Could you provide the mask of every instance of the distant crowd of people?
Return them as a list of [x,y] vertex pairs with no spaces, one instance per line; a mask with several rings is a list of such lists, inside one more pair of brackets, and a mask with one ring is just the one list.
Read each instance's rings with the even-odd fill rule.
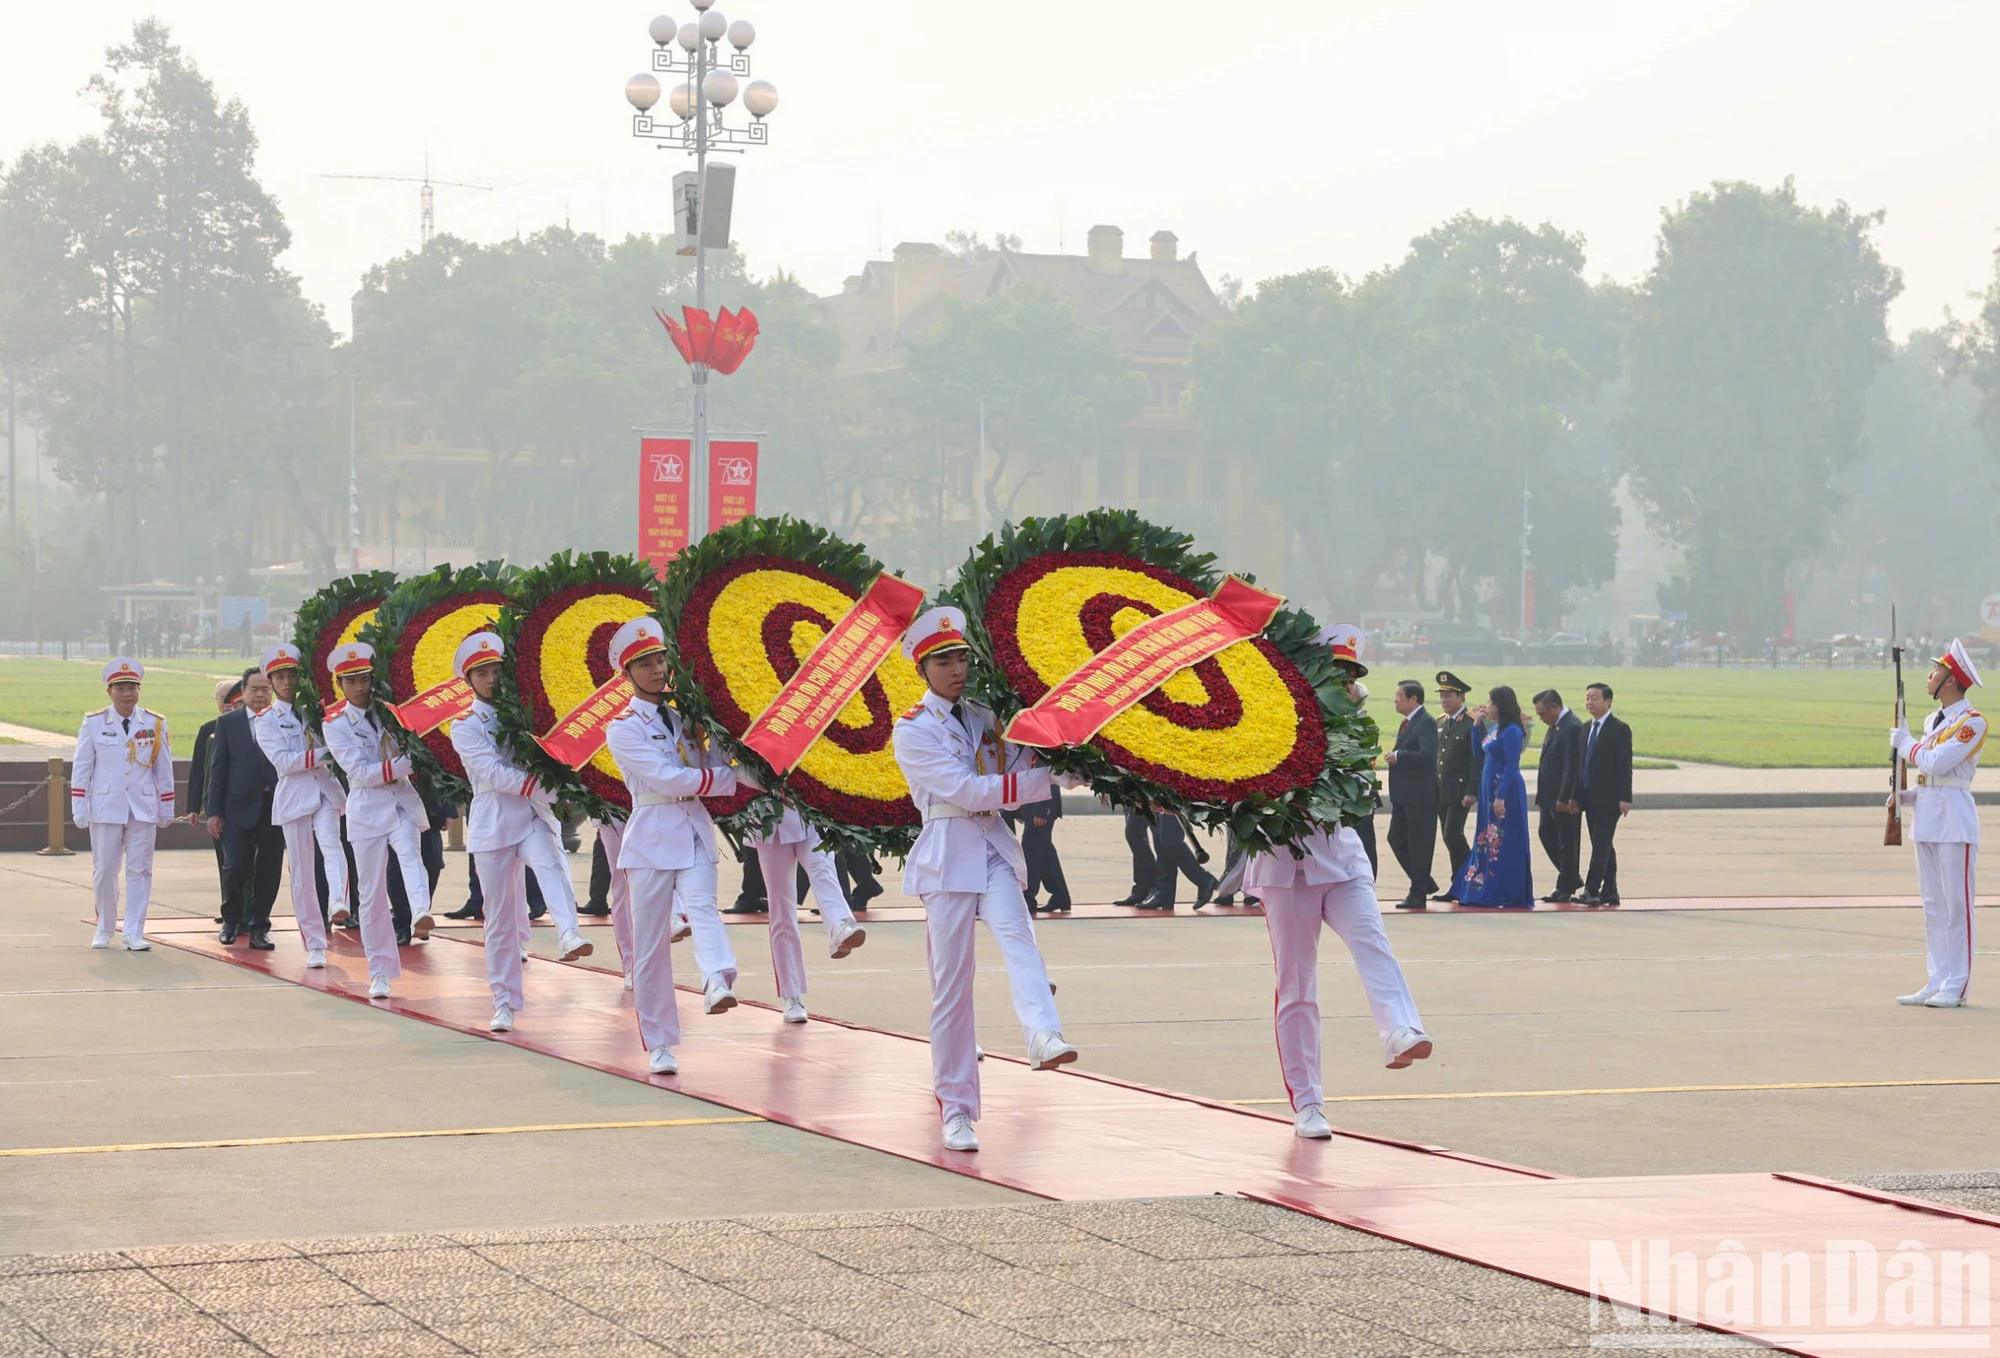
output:
[[234,628],[224,629],[208,614],[184,617],[166,610],[140,609],[131,618],[109,617],[103,624],[105,642],[109,653],[169,659],[185,654],[204,653],[212,657],[228,646],[238,655],[248,657],[255,654],[256,637],[253,623],[247,612]]

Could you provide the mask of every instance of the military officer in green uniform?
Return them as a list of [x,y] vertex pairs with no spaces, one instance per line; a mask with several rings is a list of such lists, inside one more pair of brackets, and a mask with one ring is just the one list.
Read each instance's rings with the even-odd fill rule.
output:
[[[1439,671],[1434,680],[1442,713],[1437,721],[1439,737],[1438,770],[1438,807],[1441,831],[1451,864],[1450,882],[1454,882],[1470,851],[1465,829],[1469,812],[1476,804],[1483,774],[1483,754],[1476,730],[1477,725],[1464,702],[1469,685],[1449,671]],[[1446,902],[1455,901],[1449,885],[1431,900]]]

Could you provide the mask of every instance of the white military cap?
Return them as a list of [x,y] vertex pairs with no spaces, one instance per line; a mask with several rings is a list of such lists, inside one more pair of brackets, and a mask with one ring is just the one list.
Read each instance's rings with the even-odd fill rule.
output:
[[1360,660],[1364,641],[1362,631],[1352,624],[1338,623],[1323,628],[1313,637],[1314,644],[1325,646],[1331,650],[1333,660],[1356,677],[1366,676],[1368,669]]
[[118,682],[142,682],[145,674],[144,665],[131,657],[117,656],[107,662],[101,671],[103,682],[107,685]]
[[288,643],[280,642],[266,649],[262,657],[261,667],[266,674],[270,675],[287,668],[296,669],[301,667],[300,655],[296,647]]
[[917,618],[904,635],[901,645],[903,656],[920,665],[929,655],[970,648],[965,636],[966,617],[962,610],[947,605],[932,608]]
[[373,669],[374,651],[370,644],[357,641],[335,647],[329,658],[329,669],[336,680],[347,675],[368,673]]
[[608,646],[608,657],[612,666],[621,672],[634,661],[647,655],[666,651],[664,627],[656,618],[645,616],[626,621],[614,634]]
[[1937,657],[1935,662],[1948,668],[1961,688],[1968,690],[1981,684],[1979,673],[1961,640],[1954,638],[1942,656]]
[[466,678],[472,668],[483,664],[500,662],[504,654],[504,644],[495,632],[481,631],[473,634],[461,642],[454,655],[453,668],[455,675],[461,679]]

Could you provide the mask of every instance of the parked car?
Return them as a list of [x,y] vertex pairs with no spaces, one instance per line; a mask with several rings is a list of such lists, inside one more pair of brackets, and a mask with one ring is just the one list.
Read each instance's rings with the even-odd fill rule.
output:
[[1540,665],[1606,665],[1618,663],[1615,648],[1595,641],[1583,634],[1571,632],[1559,632],[1523,647],[1523,658],[1530,663]]
[[1425,623],[1415,639],[1410,658],[1439,666],[1499,665],[1520,661],[1521,643],[1511,638],[1502,637],[1479,625],[1441,620],[1434,620]]

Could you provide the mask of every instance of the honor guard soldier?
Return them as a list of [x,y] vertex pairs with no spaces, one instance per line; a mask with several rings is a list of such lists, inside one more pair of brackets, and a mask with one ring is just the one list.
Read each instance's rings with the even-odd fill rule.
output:
[[1024,852],[999,812],[1052,796],[1050,771],[1032,766],[1031,751],[1002,742],[993,712],[963,697],[971,659],[962,611],[949,606],[931,609],[915,621],[902,640],[903,655],[914,663],[929,689],[921,703],[900,718],[894,729],[894,750],[924,823],[904,872],[904,890],[925,902],[932,993],[930,1032],[935,1091],[943,1121],[945,1149],[977,1151],[974,1127],[981,1110],[974,1005],[975,921],[984,921],[1001,949],[1032,1069],[1051,1069],[1077,1060],[1077,1049],[1064,1040],[1045,964],[1037,947],[1023,892],[1026,880]]
[[172,753],[165,718],[137,705],[145,669],[137,660],[120,656],[109,661],[101,671],[112,705],[86,715],[79,729],[72,768],[71,807],[75,826],[89,831],[97,925],[91,947],[107,949],[118,926],[119,880],[122,871],[126,895],[123,946],[132,952],[151,949],[143,935],[151,888],[157,828],[174,820],[175,790]]
[[749,836],[743,841],[757,851],[767,889],[771,953],[784,1022],[805,1023],[808,1017],[803,998],[807,991],[804,957],[798,924],[797,869],[805,868],[826,929],[830,956],[838,961],[865,943],[865,931],[852,914],[832,856],[822,847],[818,834],[807,825],[798,811],[788,806],[779,825],[766,836]]
[[[1348,947],[1364,988],[1389,1069],[1402,1069],[1432,1054],[1433,1042],[1425,1032],[1408,986],[1386,936],[1364,846],[1353,828],[1319,828],[1295,846],[1281,846],[1253,856],[1245,868],[1244,885],[1262,898],[1276,975],[1274,1026],[1283,1077],[1290,1096],[1297,1136],[1321,1140],[1332,1135],[1323,1111],[1321,1075],[1321,1013],[1317,997],[1317,955],[1322,924],[1334,931]],[[1323,630],[1315,640],[1331,646],[1341,669],[1357,666],[1353,649],[1356,629],[1343,625]]]
[[1900,726],[1891,731],[1892,748],[1915,772],[1915,785],[1900,795],[1914,810],[1913,839],[1926,929],[1928,975],[1924,988],[1897,998],[1900,1004],[1944,1008],[1960,1007],[1967,996],[1974,947],[1972,921],[1980,824],[1971,786],[1987,733],[1987,721],[1970,706],[1966,695],[1981,679],[1962,643],[1955,638],[1930,672],[1925,688],[1941,706],[1927,718],[1922,738]]
[[333,923],[344,923],[349,916],[345,853],[340,838],[339,821],[345,809],[345,793],[328,763],[325,745],[299,717],[293,705],[301,667],[299,651],[291,644],[279,643],[266,650],[261,663],[275,693],[273,704],[251,722],[254,738],[279,777],[272,800],[272,821],[281,827],[290,864],[292,909],[307,955],[307,968],[324,968],[327,937],[312,869],[314,847],[318,848],[327,881]]
[[[1447,669],[1436,673],[1435,686],[1442,714],[1438,720],[1438,801],[1441,835],[1447,849],[1451,872],[1450,881],[1455,881],[1471,849],[1465,831],[1468,816],[1476,804],[1482,780],[1484,758],[1475,723],[1464,701],[1470,686]],[[1449,903],[1455,899],[1449,887],[1431,899]]]
[[387,889],[387,854],[395,853],[412,912],[413,937],[427,939],[433,926],[427,878],[418,841],[429,820],[422,797],[411,781],[411,761],[372,703],[373,647],[358,641],[335,647],[329,668],[344,701],[323,718],[322,731],[330,753],[348,777],[347,836],[354,850],[362,937],[370,971],[369,998],[389,998],[392,980],[401,974],[394,917]]
[[491,703],[499,684],[504,645],[499,635],[486,630],[467,637],[454,653],[454,673],[473,689],[469,713],[453,722],[449,738],[463,765],[474,794],[466,825],[465,848],[473,854],[486,898],[483,927],[486,965],[495,1008],[488,1028],[495,1033],[512,1030],[514,1014],[524,1007],[522,953],[529,928],[524,871],[533,870],[560,934],[561,960],[570,961],[594,951],[579,931],[574,888],[569,876],[551,800],[534,775],[519,766],[499,728],[498,714]]
[[681,1040],[670,944],[677,902],[692,924],[697,963],[704,979],[704,1011],[713,1015],[735,1007],[736,962],[717,905],[717,833],[701,797],[727,795],[755,783],[728,765],[726,757],[689,730],[666,702],[667,664],[664,628],[658,620],[644,616],[621,625],[608,644],[609,662],[631,682],[635,695],[609,725],[606,741],[634,805],[620,838],[616,866],[628,874],[633,937],[632,989],[652,1073],[673,1075],[678,1067],[671,1049]]

